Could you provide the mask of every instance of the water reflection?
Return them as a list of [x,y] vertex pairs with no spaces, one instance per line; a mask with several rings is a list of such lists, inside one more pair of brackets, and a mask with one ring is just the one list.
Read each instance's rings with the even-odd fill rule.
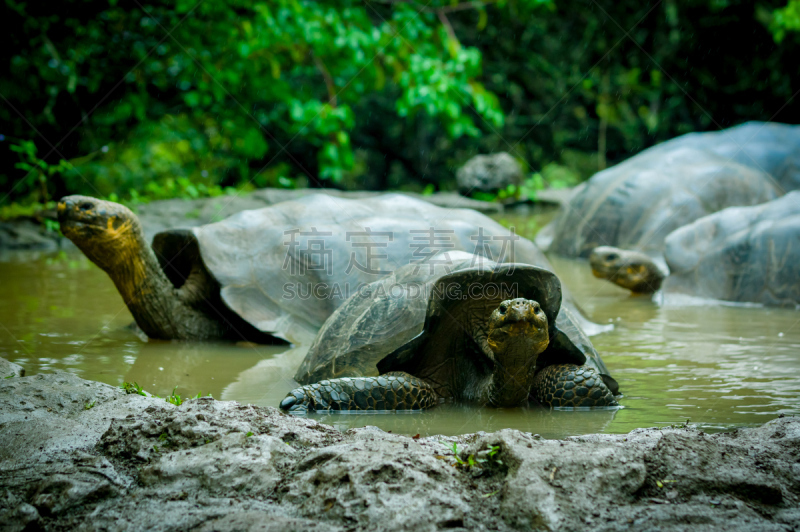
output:
[[[586,262],[552,258],[554,267],[589,316],[598,323],[614,323],[615,329],[592,339],[624,392],[623,409],[611,411],[550,411],[537,408],[495,409],[447,405],[422,414],[314,415],[318,419],[343,429],[370,425],[405,434],[452,434],[515,428],[549,437],[598,432],[626,432],[638,427],[682,423],[688,419],[710,429],[761,423],[780,413],[800,414],[800,313],[793,310],[698,304],[690,299],[638,296],[592,276]],[[274,407],[294,385],[292,377],[306,353],[307,346],[254,346],[143,341],[127,327],[132,319],[108,277],[78,253],[12,255],[0,268],[0,355],[25,366],[29,374],[62,370],[114,385],[136,381],[147,390],[165,397],[175,388],[182,397],[211,393],[218,398]],[[541,214],[528,218],[503,215],[505,224],[516,225],[520,233],[529,235],[544,224]]]

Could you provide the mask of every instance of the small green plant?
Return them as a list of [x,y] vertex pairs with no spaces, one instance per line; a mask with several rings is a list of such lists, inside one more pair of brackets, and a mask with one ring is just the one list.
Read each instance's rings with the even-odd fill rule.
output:
[[469,195],[474,199],[481,201],[492,202],[497,200],[498,196],[497,194],[489,192],[478,191],[474,191]]
[[15,377],[16,375],[12,373],[12,374],[9,375],[4,377],[4,379],[9,379]]
[[251,431],[248,431],[245,436],[247,438],[251,437],[255,434]]
[[85,410],[89,410],[93,408],[95,406],[96,402],[97,401],[93,401],[85,404],[84,407]]
[[508,199],[519,199],[522,192],[522,188],[512,183],[505,188],[498,191],[497,195],[497,199],[502,201]]
[[166,397],[166,401],[176,406],[180,406],[183,402],[182,397],[181,399],[180,395],[175,393],[177,388],[177,386],[176,385],[173,389],[172,394]]
[[503,461],[499,458],[500,446],[498,445],[493,446],[491,445],[487,445],[487,451],[486,456],[488,461],[495,464],[502,465]]
[[477,453],[477,457],[473,454],[469,454],[465,460],[460,457],[456,441],[451,444],[443,442],[439,442],[449,450],[453,452],[455,461],[454,466],[469,469],[476,467],[483,467],[484,464],[502,465],[502,461],[499,457],[500,449],[500,445],[487,445],[486,449]]
[[137,394],[142,396],[146,396],[146,394],[141,387],[137,382],[132,383],[126,382],[122,382],[121,388],[128,394]]

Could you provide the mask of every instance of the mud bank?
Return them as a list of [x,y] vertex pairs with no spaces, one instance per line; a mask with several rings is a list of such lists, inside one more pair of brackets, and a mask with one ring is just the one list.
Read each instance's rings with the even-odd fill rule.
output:
[[42,529],[117,530],[432,530],[445,529],[494,530],[720,530],[781,531],[800,530],[800,419],[787,417],[771,421],[760,427],[710,435],[692,428],[640,429],[625,435],[595,435],[552,441],[514,430],[463,435],[457,438],[400,436],[369,427],[341,432],[310,419],[289,417],[276,410],[205,398],[186,401],[178,406],[64,373],[21,377],[16,369],[13,377],[0,379],[0,527],[4,530]]

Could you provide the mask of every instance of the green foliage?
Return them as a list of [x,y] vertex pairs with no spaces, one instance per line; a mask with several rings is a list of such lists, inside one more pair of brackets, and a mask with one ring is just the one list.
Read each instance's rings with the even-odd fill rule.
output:
[[[62,159],[56,164],[50,164],[37,156],[38,148],[32,140],[12,139],[9,149],[19,157],[19,161],[13,167],[24,172],[24,176],[14,184],[17,194],[37,194],[39,203],[46,203],[50,201],[50,194],[48,190],[48,184],[50,180],[67,175],[74,170],[70,163]],[[5,176],[0,176],[0,184],[6,184]]]
[[657,142],[687,132],[725,127],[751,119],[800,122],[797,106],[786,106],[800,80],[796,62],[800,40],[788,36],[800,28],[800,1],[766,0],[756,5],[745,0],[669,0],[648,6],[632,0],[588,3],[575,0],[435,0],[429,1],[296,0],[121,3],[111,0],[68,0],[46,3],[6,0],[7,42],[2,51],[0,90],[9,105],[0,106],[0,151],[19,162],[0,170],[4,201],[25,205],[76,192],[132,202],[171,197],[202,197],[266,186],[288,187],[314,185],[378,189],[395,188],[429,192],[453,188],[453,171],[475,153],[507,151],[539,172],[520,189],[502,191],[503,199],[525,196],[545,186],[575,181],[547,175],[553,163],[581,179]]
[[788,0],[787,5],[781,9],[777,9],[772,12],[772,19],[769,26],[774,36],[776,42],[781,43],[786,37],[788,32],[796,32],[800,31],[800,0]]
[[122,382],[121,388],[128,394],[137,394],[143,396],[148,396],[138,384],[137,382],[132,383],[126,382]]
[[92,402],[87,403],[84,405],[84,409],[87,410],[88,410],[92,409],[95,405],[96,401],[92,401]]
[[[170,193],[203,194],[199,186],[246,184],[292,186],[298,177],[339,181],[355,165],[351,131],[358,126],[357,109],[372,95],[385,95],[397,121],[421,115],[436,121],[448,139],[480,135],[482,121],[499,128],[504,122],[498,98],[483,87],[481,51],[460,44],[447,19],[448,12],[485,10],[479,2],[434,0],[428,3],[294,0],[149,3],[140,9],[106,0],[71,0],[43,7],[26,1],[6,0],[13,23],[18,30],[7,47],[9,71],[1,89],[20,106],[38,110],[32,124],[56,138],[71,136],[74,123],[82,130],[76,150],[55,146],[43,159],[71,150],[76,155],[91,154],[75,164],[82,179],[62,180],[53,192],[86,192],[123,197],[153,183],[163,188],[165,178],[185,178],[190,185],[170,189]],[[18,133],[30,137],[35,134],[10,108],[2,108],[0,115]],[[504,0],[496,5],[529,11],[549,2],[538,0]],[[283,168],[279,175],[260,177],[271,167]],[[155,198],[159,191],[146,190]]]

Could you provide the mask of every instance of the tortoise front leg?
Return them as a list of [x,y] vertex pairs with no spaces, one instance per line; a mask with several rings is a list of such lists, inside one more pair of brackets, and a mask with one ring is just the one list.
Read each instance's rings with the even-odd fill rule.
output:
[[534,378],[530,395],[543,406],[552,407],[575,407],[614,406],[618,405],[612,393],[604,383],[600,375],[591,367],[568,364],[545,366]]
[[431,386],[424,381],[404,372],[393,372],[375,377],[341,378],[327,380],[293,389],[280,404],[281,410],[293,412],[343,410],[350,411],[403,410],[420,410],[435,406],[438,401],[438,396]]

